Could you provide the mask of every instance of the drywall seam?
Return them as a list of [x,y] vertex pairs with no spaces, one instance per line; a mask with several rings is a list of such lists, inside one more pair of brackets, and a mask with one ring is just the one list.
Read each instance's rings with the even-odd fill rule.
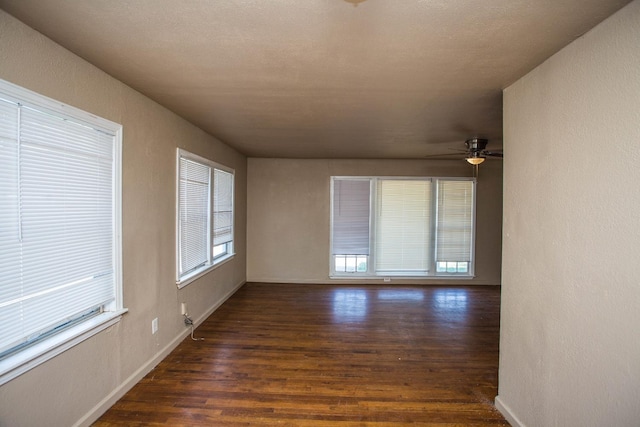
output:
[[496,396],[495,401],[495,406],[498,410],[513,427],[526,427],[526,425],[518,419],[516,415],[512,412],[511,408],[503,402],[500,396]]
[[[177,336],[165,347],[137,370],[72,426],[75,427],[84,427],[89,426],[93,423],[122,397],[146,375],[154,368],[178,346],[190,333],[190,329],[187,328]],[[246,283],[244,280],[237,284],[229,291],[201,316],[194,322],[194,327],[198,326],[212,314],[226,301]]]

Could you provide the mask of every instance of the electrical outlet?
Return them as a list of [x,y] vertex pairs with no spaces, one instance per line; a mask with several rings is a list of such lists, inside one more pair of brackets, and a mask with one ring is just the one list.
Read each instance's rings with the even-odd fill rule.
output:
[[152,334],[156,334],[158,330],[158,318],[154,318],[152,321]]
[[384,277],[383,281],[386,282],[391,282],[391,278],[389,277]]
[[183,315],[187,315],[188,313],[187,307],[187,303],[186,302],[182,302],[181,305],[181,314]]

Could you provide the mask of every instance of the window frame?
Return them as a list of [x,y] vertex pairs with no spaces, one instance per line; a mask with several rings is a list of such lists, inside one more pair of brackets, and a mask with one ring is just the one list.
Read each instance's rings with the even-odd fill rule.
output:
[[4,99],[35,110],[84,125],[109,134],[113,137],[112,191],[111,201],[113,244],[112,250],[114,277],[113,282],[114,300],[100,307],[97,313],[91,316],[80,317],[66,326],[44,333],[32,342],[9,351],[0,360],[0,386],[23,374],[117,323],[128,310],[123,307],[122,254],[122,125],[100,117],[88,112],[65,104],[4,80],[0,79],[0,91]]
[[[377,279],[381,278],[412,279],[471,279],[475,277],[475,249],[476,227],[477,179],[465,177],[396,176],[330,176],[330,229],[329,278],[334,279]],[[378,220],[378,182],[385,180],[410,180],[431,181],[430,229],[431,227],[429,270],[428,274],[411,274],[407,272],[401,272],[395,273],[387,271],[381,272],[376,272],[376,244]],[[369,207],[370,211],[369,226],[369,252],[366,271],[362,272],[355,271],[351,272],[336,271],[336,257],[343,254],[333,254],[334,242],[334,189],[336,180],[370,180],[370,194]],[[467,181],[472,183],[470,260],[467,272],[446,272],[439,271],[436,261],[437,253],[436,246],[438,238],[437,230],[438,224],[438,185],[439,181]]]
[[[175,232],[176,240],[176,286],[181,289],[199,278],[235,257],[235,226],[234,222],[235,214],[235,170],[226,166],[178,147],[176,158],[176,226]],[[206,260],[203,265],[181,274],[181,250],[182,246],[180,190],[181,186],[181,159],[185,159],[210,168],[209,175],[208,193],[209,197],[207,211],[207,221],[208,225],[205,238],[207,243]],[[231,241],[215,246],[226,245],[226,251],[220,254],[215,254],[214,237],[214,210],[215,170],[217,170],[231,174],[231,190],[230,194],[231,214]]]

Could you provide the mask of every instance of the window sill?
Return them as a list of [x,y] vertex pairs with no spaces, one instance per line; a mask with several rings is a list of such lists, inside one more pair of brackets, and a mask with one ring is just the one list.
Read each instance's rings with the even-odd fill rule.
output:
[[235,257],[235,253],[230,254],[215,260],[213,264],[207,265],[186,275],[180,279],[176,281],[176,285],[178,289],[181,289],[187,285],[211,271],[226,263]]
[[93,317],[82,323],[54,335],[20,351],[0,361],[0,386],[10,381],[56,356],[102,331],[115,324],[121,320],[123,314],[127,312],[127,309],[123,309],[113,312],[106,312]]

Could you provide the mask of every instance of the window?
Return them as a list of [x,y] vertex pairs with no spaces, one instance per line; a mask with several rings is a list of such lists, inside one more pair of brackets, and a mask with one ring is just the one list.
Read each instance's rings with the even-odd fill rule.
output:
[[370,206],[370,191],[371,183],[369,179],[333,180],[333,220],[332,224],[333,232],[333,248],[335,271],[340,272],[356,272],[363,273],[368,272],[370,236],[370,220],[369,216]]
[[473,255],[475,180],[460,178],[426,178],[332,177],[331,258],[331,275],[340,277],[387,276],[420,277],[437,276],[473,276]]
[[457,273],[468,274],[470,269],[473,231],[473,220],[474,195],[472,181],[467,181],[438,180],[437,226],[436,257],[436,273]]
[[233,193],[234,171],[211,161],[178,148],[177,219],[177,286],[183,287],[215,266],[233,256]]
[[232,254],[233,244],[233,174],[224,170],[214,169],[214,186],[213,209],[213,255],[214,261]]
[[387,274],[428,275],[431,256],[431,181],[408,179],[385,179],[377,181],[377,186],[376,251],[376,273],[381,274]]
[[7,381],[34,366],[58,354],[83,339],[113,324],[124,311],[122,307],[120,222],[120,178],[121,126],[49,99],[0,80],[0,278],[0,382]]

